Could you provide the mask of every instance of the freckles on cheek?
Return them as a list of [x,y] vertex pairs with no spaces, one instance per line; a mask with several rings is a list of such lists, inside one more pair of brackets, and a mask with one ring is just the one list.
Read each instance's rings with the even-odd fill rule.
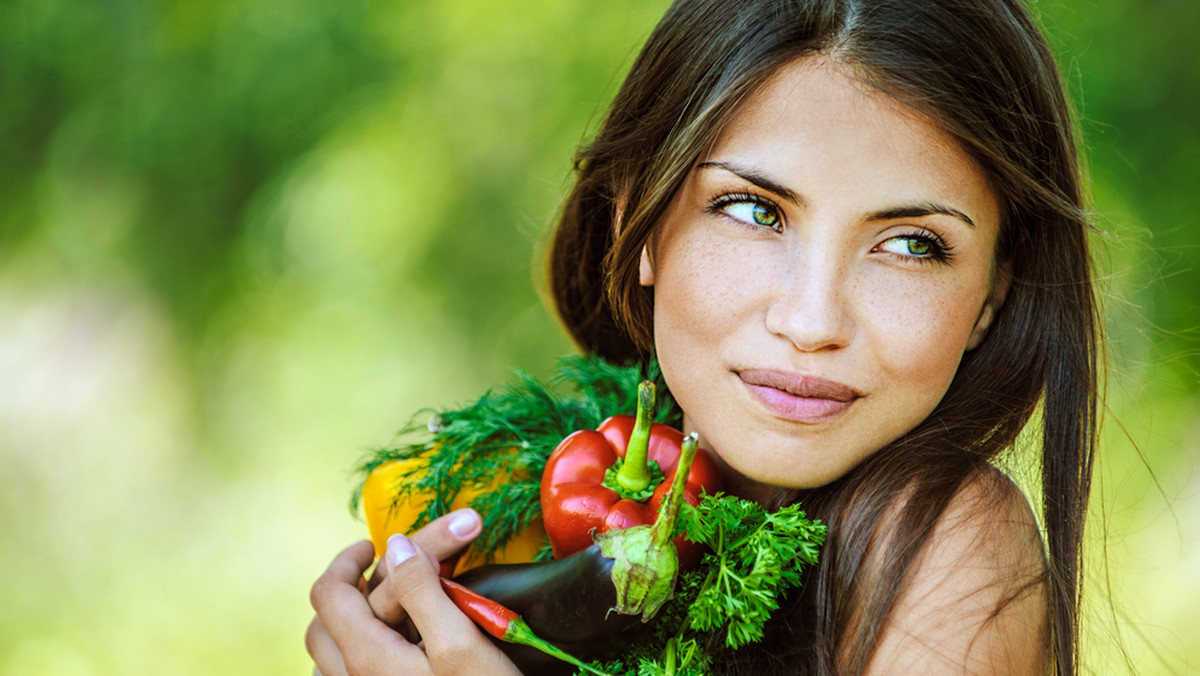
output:
[[714,251],[714,247],[703,237],[692,233],[690,237],[683,238],[661,252],[660,265],[656,277],[655,293],[656,313],[665,313],[675,327],[699,331],[711,325],[711,318],[722,314],[733,302],[729,282],[725,278],[730,273]]
[[876,342],[876,352],[885,368],[892,376],[903,376],[906,382],[923,383],[928,387],[943,390],[949,383],[961,359],[975,316],[974,312],[964,313],[964,303],[948,300],[944,288],[941,294],[918,290],[898,290],[893,286],[873,297],[880,299],[869,309],[875,320],[867,320],[876,326],[873,337]]

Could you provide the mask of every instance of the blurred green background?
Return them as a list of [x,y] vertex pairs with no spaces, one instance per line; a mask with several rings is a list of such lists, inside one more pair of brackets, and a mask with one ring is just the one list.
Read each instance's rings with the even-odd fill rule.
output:
[[[310,669],[301,638],[309,618],[308,587],[336,551],[365,532],[346,510],[354,460],[392,435],[418,408],[459,403],[508,378],[514,365],[542,375],[570,346],[543,303],[542,239],[568,180],[572,150],[595,124],[665,1],[313,0],[5,0],[0,3],[0,674],[299,674]],[[1200,172],[1200,6],[1193,0],[1045,0],[1035,5],[1051,34],[1082,116],[1094,185],[1112,371],[1090,553],[1097,583],[1087,608],[1092,673],[1117,670],[1123,644],[1142,674],[1184,673],[1200,664],[1200,387],[1197,177]]]

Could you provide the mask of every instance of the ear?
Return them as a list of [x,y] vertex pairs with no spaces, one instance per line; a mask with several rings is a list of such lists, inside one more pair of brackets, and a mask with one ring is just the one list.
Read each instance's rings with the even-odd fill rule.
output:
[[998,266],[992,290],[984,304],[966,345],[966,351],[973,350],[981,344],[995,318],[1006,299],[1011,285],[1011,269],[1009,264],[1006,262]]
[[655,276],[652,262],[649,250],[649,244],[645,244],[642,249],[639,264],[639,283],[643,286],[653,286],[655,282]]

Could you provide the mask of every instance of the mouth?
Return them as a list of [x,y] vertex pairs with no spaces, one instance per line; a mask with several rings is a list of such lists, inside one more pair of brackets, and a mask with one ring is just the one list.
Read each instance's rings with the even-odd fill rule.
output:
[[767,369],[753,369],[741,371],[735,371],[753,398],[768,409],[775,416],[789,421],[801,423],[819,423],[835,417],[845,411],[863,394],[850,386],[831,380],[792,372]]

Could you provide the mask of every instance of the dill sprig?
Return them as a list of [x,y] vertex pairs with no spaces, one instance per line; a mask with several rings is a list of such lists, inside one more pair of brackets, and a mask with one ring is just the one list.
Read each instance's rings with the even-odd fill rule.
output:
[[[559,361],[551,378],[546,382],[517,370],[515,383],[487,393],[462,408],[419,412],[396,437],[420,437],[403,445],[375,449],[360,461],[355,469],[364,480],[376,467],[393,460],[419,458],[419,462],[395,483],[393,506],[413,495],[425,496],[426,503],[417,520],[418,527],[448,512],[453,500],[466,488],[488,488],[469,503],[483,518],[483,531],[472,547],[486,561],[531,522],[541,516],[539,487],[546,459],[563,438],[579,429],[593,429],[609,416],[636,411],[637,384],[647,378],[655,380],[660,394],[655,408],[654,421],[677,425],[681,414],[666,390],[656,362],[615,364],[594,356],[570,356]],[[357,514],[362,481],[351,498],[351,510]],[[506,480],[493,486],[497,475],[506,476]]]

